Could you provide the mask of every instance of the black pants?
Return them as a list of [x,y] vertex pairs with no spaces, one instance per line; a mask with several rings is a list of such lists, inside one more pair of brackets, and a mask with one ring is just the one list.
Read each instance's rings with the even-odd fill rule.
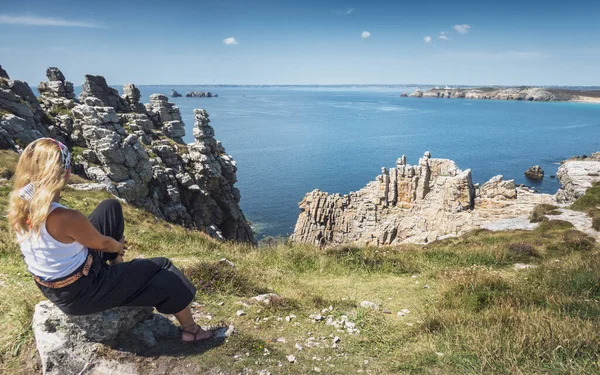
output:
[[[146,306],[155,307],[160,313],[171,314],[181,311],[190,304],[196,293],[196,289],[177,267],[167,258],[137,259],[111,266],[105,262],[116,257],[115,253],[106,253],[96,250],[89,250],[94,259],[88,275],[65,287],[54,289],[37,284],[42,293],[52,302],[64,312],[71,315],[84,315],[94,313],[121,306]],[[124,220],[120,202],[111,199],[103,201],[88,218],[100,233],[118,240],[122,238],[124,231]]]

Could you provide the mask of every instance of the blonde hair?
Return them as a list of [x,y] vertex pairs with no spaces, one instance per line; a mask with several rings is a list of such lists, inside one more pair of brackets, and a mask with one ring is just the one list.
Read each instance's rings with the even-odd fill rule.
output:
[[[70,167],[66,165],[58,142],[49,138],[41,138],[29,144],[20,156],[15,173],[13,189],[10,196],[8,216],[10,228],[21,235],[28,235],[33,232],[38,233],[43,222],[47,219],[51,205],[67,182],[67,177]],[[33,195],[28,199],[24,199],[21,190],[29,184],[33,186]]]

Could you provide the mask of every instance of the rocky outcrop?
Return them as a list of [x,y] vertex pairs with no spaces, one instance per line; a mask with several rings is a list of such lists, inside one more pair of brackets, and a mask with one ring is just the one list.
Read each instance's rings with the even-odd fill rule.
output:
[[472,183],[470,170],[461,171],[452,160],[432,158],[428,151],[415,166],[407,165],[405,155],[397,161],[395,168],[381,170],[382,174],[364,188],[344,196],[337,194],[330,195],[318,190],[308,193],[299,205],[301,212],[292,235],[292,240],[321,246],[351,243],[363,245],[386,245],[408,242],[426,243],[444,237],[458,235],[494,221],[527,215],[536,204],[553,202],[553,196],[542,194],[534,194],[525,188],[516,188],[513,180],[504,181],[501,176],[496,176],[481,186],[477,186]]
[[0,66],[0,78],[10,79],[10,78],[7,72],[3,69],[1,65]]
[[130,106],[125,99],[120,96],[117,90],[108,86],[104,77],[97,75],[85,75],[85,80],[82,86],[82,92],[80,95],[80,100],[90,97],[99,99],[103,105],[113,107],[117,112],[122,113],[130,112],[131,110]]
[[[71,85],[58,68],[50,68],[47,72],[48,82],[41,82],[39,102],[25,83],[0,79],[0,113],[2,117],[0,132],[0,147],[17,149],[42,136],[51,136],[67,143],[74,151],[74,171],[102,184],[114,195],[151,212],[156,216],[187,227],[202,230],[217,238],[253,242],[253,232],[239,207],[240,193],[235,187],[237,167],[231,156],[227,155],[221,143],[215,140],[208,114],[203,110],[195,110],[194,143],[188,145],[184,144],[185,128],[179,109],[164,95],[152,94],[147,105],[140,104],[140,91],[132,84],[124,85],[122,98],[116,90],[107,86],[104,77],[87,75],[81,100],[74,99]],[[47,125],[41,123],[41,118],[45,119]]]
[[408,95],[410,97],[417,97],[421,98],[424,95],[422,90],[420,89],[416,89],[414,92]]
[[47,68],[46,75],[49,81],[45,82],[40,82],[38,89],[40,93],[38,100],[41,106],[52,123],[56,131],[56,137],[66,144],[70,145],[71,135],[73,132],[73,119],[69,112],[79,103],[75,98],[73,84],[66,80],[62,72],[56,67]]
[[[27,83],[17,80],[11,80],[7,78],[0,78],[0,148],[9,148],[18,150],[37,138],[51,136],[55,135],[52,122],[48,117],[40,105],[36,97]],[[3,75],[8,77],[8,73]]]
[[189,97],[204,97],[209,98],[214,97],[218,97],[218,95],[210,92],[200,91],[191,91],[193,92],[189,92],[184,96]]
[[127,84],[123,86],[124,95],[123,93],[122,98],[128,103],[129,111],[137,113],[145,114],[146,110],[145,106],[140,102],[141,96],[139,89],[133,84]]
[[183,96],[174,89],[172,89],[170,95],[172,97],[181,97]]
[[557,174],[561,187],[556,195],[558,203],[571,203],[583,195],[595,183],[600,182],[600,161],[593,159],[580,161],[565,161],[559,168]]
[[146,105],[147,114],[154,124],[156,128],[161,128],[166,136],[183,145],[183,137],[185,133],[184,123],[182,121],[181,115],[179,110],[174,103],[170,103],[165,95],[159,94],[152,94],[150,97],[150,103]]
[[525,176],[532,179],[541,180],[544,178],[544,172],[540,165],[536,165],[527,169],[524,173]]
[[[455,98],[478,99],[501,100],[514,100],[537,101],[553,101],[570,100],[568,96],[565,96],[562,89],[560,94],[553,92],[555,89],[532,88],[529,87],[519,88],[433,88],[424,92],[417,90],[409,96],[429,98]],[[572,94],[571,97],[572,98],[576,94]]]

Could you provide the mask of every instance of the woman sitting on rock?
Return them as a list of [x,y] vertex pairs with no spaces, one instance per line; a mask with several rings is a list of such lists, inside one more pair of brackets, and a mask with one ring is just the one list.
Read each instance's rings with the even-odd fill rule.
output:
[[9,205],[9,225],[15,232],[29,271],[33,274],[36,284],[45,296],[66,314],[85,315],[120,306],[150,306],[165,314],[174,314],[183,328],[182,340],[188,342],[200,341],[211,337],[212,333],[201,329],[194,321],[189,306],[197,290],[184,275],[166,258],[139,259],[123,262],[125,252],[124,219],[120,203],[116,200],[105,200],[87,217],[77,211],[69,209],[59,204],[61,191],[70,178],[71,155],[65,145],[51,138],[42,138],[28,145],[20,157],[14,178],[14,186]]

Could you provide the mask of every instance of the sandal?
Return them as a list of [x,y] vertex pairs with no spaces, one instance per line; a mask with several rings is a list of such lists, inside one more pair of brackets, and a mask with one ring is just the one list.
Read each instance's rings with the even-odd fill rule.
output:
[[[191,342],[191,343],[208,340],[213,337],[213,331],[206,331],[202,329],[198,324],[194,324],[187,327],[182,327],[182,336],[181,340],[184,342]],[[187,335],[188,339],[184,339],[185,335]]]

